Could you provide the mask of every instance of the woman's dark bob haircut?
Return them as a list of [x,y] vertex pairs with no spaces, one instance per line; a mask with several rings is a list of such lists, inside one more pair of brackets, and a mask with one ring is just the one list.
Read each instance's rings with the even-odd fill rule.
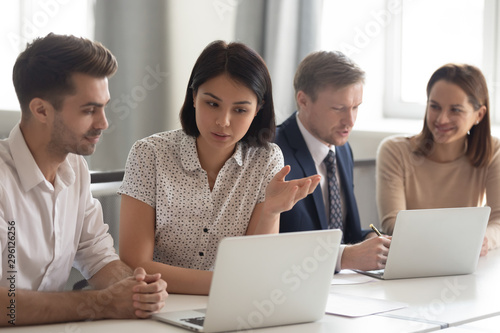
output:
[[198,58],[194,66],[189,80],[184,102],[180,112],[180,118],[183,130],[186,134],[196,137],[200,134],[196,123],[193,93],[197,92],[199,87],[207,81],[220,75],[226,74],[237,82],[244,85],[256,94],[259,110],[249,129],[241,141],[253,146],[265,146],[274,139],[275,129],[275,118],[272,94],[272,87],[270,75],[264,60],[252,49],[241,43],[233,42],[228,44],[223,41],[214,41],[205,48]]

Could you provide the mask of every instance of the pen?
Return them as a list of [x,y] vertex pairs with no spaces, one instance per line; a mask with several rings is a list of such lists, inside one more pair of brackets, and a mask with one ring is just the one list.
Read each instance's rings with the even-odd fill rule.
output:
[[379,236],[383,236],[382,235],[378,229],[372,224],[370,224],[370,228]]

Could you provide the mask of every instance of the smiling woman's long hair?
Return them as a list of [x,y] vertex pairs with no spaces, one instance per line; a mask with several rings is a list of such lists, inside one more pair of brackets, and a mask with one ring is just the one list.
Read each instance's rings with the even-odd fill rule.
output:
[[[435,71],[428,82],[427,89],[427,106],[429,102],[430,93],[435,83],[441,80],[457,85],[464,91],[475,112],[485,105],[486,110],[483,118],[478,125],[474,124],[467,135],[467,148],[466,155],[474,167],[482,167],[487,166],[490,162],[493,154],[489,112],[490,108],[488,89],[484,76],[480,70],[475,66],[464,64],[446,64]],[[434,142],[433,135],[428,126],[427,119],[428,106],[426,110],[422,132],[416,136],[417,145],[415,153],[426,156],[432,151]]]

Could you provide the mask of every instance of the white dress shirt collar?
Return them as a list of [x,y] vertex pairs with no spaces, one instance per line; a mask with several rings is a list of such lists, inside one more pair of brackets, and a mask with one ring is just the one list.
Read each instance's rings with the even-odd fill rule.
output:
[[334,144],[329,147],[325,144],[312,135],[304,126],[301,122],[298,116],[298,111],[296,114],[297,123],[300,131],[303,137],[315,163],[315,165],[319,165],[323,162],[327,155],[330,149],[335,153],[335,148]]
[[[8,141],[13,160],[21,182],[24,191],[28,192],[29,191],[41,183],[45,183],[49,189],[54,190],[53,186],[45,178],[42,172],[38,166],[31,152],[28,147],[18,123],[11,131]],[[55,182],[56,186],[67,187],[75,182],[75,174],[66,158],[58,168]]]

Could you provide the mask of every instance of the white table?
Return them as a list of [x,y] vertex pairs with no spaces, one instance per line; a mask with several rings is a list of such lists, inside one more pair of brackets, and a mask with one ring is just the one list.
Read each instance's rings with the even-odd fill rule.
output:
[[449,328],[442,330],[442,333],[470,333],[474,332],[479,333],[496,333],[500,331],[500,316],[488,317],[490,318],[475,321],[465,324]]
[[500,315],[500,250],[490,251],[487,257],[480,258],[476,272],[468,275],[397,280],[383,281],[377,280],[368,284],[332,286],[330,290],[339,293],[404,302],[410,305],[406,308],[379,315],[388,317],[422,321],[437,324],[444,328],[450,326],[456,326],[484,318]]
[[[395,318],[379,316],[369,316],[358,318],[350,318],[326,315],[319,321],[310,323],[277,327],[254,330],[255,332],[264,333],[312,333],[335,332],[363,332],[368,331],[376,333],[429,332],[440,330],[440,326],[427,323],[417,323]],[[20,327],[4,329],[6,332],[25,333],[31,332],[48,333],[92,333],[109,332],[130,333],[145,332],[150,333],[181,332],[185,333],[190,331],[152,320],[104,320],[102,321],[86,322],[46,325],[42,325],[34,327]],[[164,311],[182,310],[196,308],[202,308],[206,306],[207,296],[170,295]]]
[[[345,285],[332,285],[331,291],[338,293],[383,299],[408,303],[410,307],[381,314],[355,318],[326,315],[319,321],[311,323],[262,329],[254,331],[265,333],[285,333],[362,332],[376,333],[429,332],[442,330],[447,333],[472,331],[477,328],[481,332],[491,332],[491,324],[495,329],[500,326],[500,291],[498,287],[500,280],[500,249],[489,253],[487,257],[480,259],[476,273],[469,275],[384,281],[376,280],[365,284]],[[160,332],[189,332],[183,329],[151,320],[105,320],[102,321],[73,323],[10,328],[4,330],[18,333],[27,332],[67,333],[106,332],[135,333],[139,331],[151,333]],[[170,295],[163,311],[171,311],[206,307],[207,296]]]

